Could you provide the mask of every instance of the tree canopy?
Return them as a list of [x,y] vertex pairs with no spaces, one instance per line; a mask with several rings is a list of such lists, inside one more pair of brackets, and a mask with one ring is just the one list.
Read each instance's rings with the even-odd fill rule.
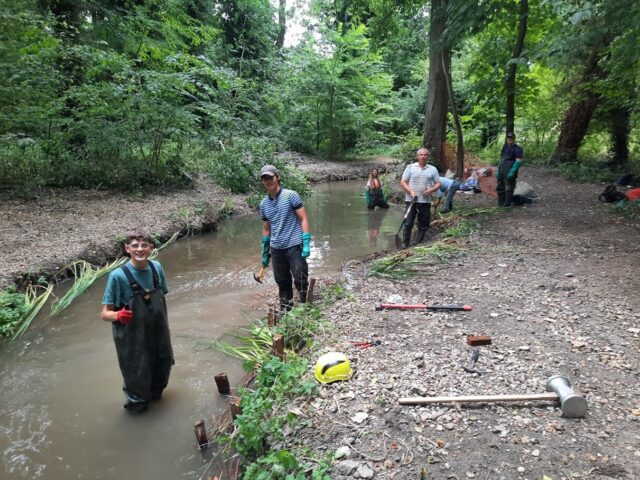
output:
[[640,6],[635,1],[573,0],[495,0],[475,3],[458,0],[312,0],[301,43],[285,48],[284,41],[294,5],[283,0],[231,0],[208,2],[199,0],[0,0],[0,93],[4,102],[0,114],[0,186],[53,186],[124,189],[188,186],[196,175],[210,175],[237,192],[250,190],[257,166],[278,151],[291,149],[334,159],[380,152],[401,153],[425,143],[435,149],[436,165],[446,142],[470,149],[492,162],[506,129],[515,129],[529,157],[561,163],[602,161],[611,170],[637,168],[638,39]]

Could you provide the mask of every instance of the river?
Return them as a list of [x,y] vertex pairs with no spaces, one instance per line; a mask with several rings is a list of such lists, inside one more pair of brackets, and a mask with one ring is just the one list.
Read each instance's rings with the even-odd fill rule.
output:
[[[194,420],[219,414],[229,407],[217,392],[213,376],[226,371],[233,387],[241,380],[243,373],[240,363],[210,348],[211,342],[265,315],[265,304],[274,299],[273,280],[269,271],[263,285],[256,284],[251,275],[260,268],[261,222],[257,214],[226,220],[217,232],[183,239],[163,250],[158,258],[164,266],[170,291],[167,298],[176,365],[162,399],[141,415],[128,415],[123,408],[122,382],[109,325],[99,319],[102,295],[106,280],[99,281],[58,317],[37,319],[20,339],[2,346],[0,350],[0,449],[3,479],[152,479],[157,480],[198,479],[206,472],[212,453],[197,450],[193,427]],[[305,202],[314,235],[309,263],[311,276],[321,279],[339,274],[345,261],[391,247],[403,213],[400,206],[394,205],[387,211],[367,211],[363,196],[363,181],[350,181],[315,185],[312,193]]]

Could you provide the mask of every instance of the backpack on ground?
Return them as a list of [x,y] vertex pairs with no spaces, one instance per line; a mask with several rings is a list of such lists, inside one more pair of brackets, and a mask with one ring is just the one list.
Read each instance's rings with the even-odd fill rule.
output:
[[627,199],[624,193],[620,192],[614,184],[609,184],[605,189],[598,197],[601,202],[606,203],[612,203]]

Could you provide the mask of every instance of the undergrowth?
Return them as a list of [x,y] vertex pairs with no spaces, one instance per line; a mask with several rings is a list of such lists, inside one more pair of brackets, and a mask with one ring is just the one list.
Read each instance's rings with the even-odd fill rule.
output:
[[53,289],[52,285],[45,286],[39,285],[30,285],[25,292],[18,292],[16,288],[12,286],[0,292],[0,338],[18,338],[28,327],[47,301]]
[[629,218],[636,219],[640,218],[640,200],[636,200],[632,202],[622,200],[611,205],[609,209],[611,213],[623,216]]
[[[241,413],[235,418],[233,433],[219,437],[217,441],[241,455],[243,466],[242,479],[247,480],[286,480],[307,479],[328,480],[332,459],[330,455],[319,457],[304,447],[287,445],[287,437],[297,429],[307,426],[297,413],[287,407],[293,403],[302,403],[304,399],[317,394],[317,384],[309,373],[309,364],[301,352],[313,352],[315,345],[314,340],[316,335],[324,333],[326,323],[318,306],[303,305],[295,308],[281,317],[275,327],[268,327],[264,319],[243,330],[242,334],[236,335],[234,345],[218,341],[212,345],[227,354],[243,360],[245,369],[249,371],[257,369],[254,386],[239,389]],[[285,360],[274,356],[271,349],[273,338],[278,332],[285,338]]]

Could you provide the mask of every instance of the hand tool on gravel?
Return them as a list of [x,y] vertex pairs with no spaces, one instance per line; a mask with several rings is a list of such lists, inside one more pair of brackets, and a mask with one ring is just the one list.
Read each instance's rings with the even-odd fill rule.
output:
[[373,346],[381,345],[382,344],[381,340],[374,340],[376,341],[362,342],[352,342],[353,345],[361,349],[365,349],[370,347]]
[[474,347],[472,350],[470,367],[463,365],[462,364],[462,368],[468,373],[477,373],[478,375],[482,375],[481,371],[477,369],[477,362],[479,358],[480,354],[480,350],[479,347]]
[[471,311],[472,307],[468,305],[454,304],[436,304],[434,305],[418,304],[411,305],[407,304],[393,304],[376,302],[375,305],[375,310],[378,311],[385,309],[415,310],[443,310],[466,311]]
[[483,403],[506,402],[529,401],[559,401],[560,403],[563,416],[569,418],[584,418],[588,406],[586,399],[578,395],[571,387],[569,379],[562,375],[554,375],[547,380],[546,385],[546,389],[547,393],[537,394],[495,395],[462,396],[440,397],[407,397],[399,399],[399,405],[419,405],[439,403]]
[[266,267],[262,266],[257,274],[255,272],[253,275],[254,280],[259,283],[263,283],[263,279],[266,271]]

